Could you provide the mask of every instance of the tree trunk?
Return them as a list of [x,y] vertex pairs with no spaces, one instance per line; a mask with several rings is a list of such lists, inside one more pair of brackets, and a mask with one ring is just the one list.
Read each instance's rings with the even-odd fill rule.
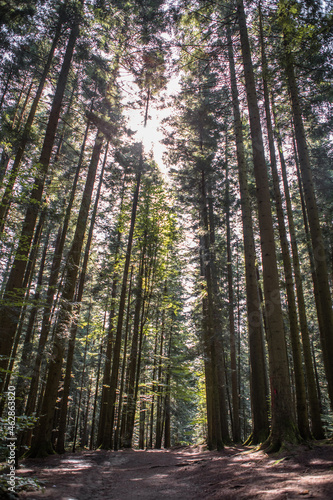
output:
[[285,36],[285,49],[286,71],[291,100],[297,147],[305,199],[312,243],[315,266],[315,270],[318,282],[318,290],[325,329],[320,329],[321,335],[321,343],[326,377],[328,384],[328,391],[332,407],[333,409],[333,364],[331,361],[331,354],[333,351],[333,313],[331,296],[328,279],[328,274],[326,261],[325,248],[320,225],[318,209],[316,200],[308,150],[303,122],[298,90],[294,70],[294,65],[291,47],[286,34]]
[[72,307],[81,253],[88,217],[92,194],[95,178],[103,141],[103,137],[100,131],[98,131],[94,146],[82,199],[75,232],[67,263],[66,273],[61,300],[58,320],[54,335],[53,351],[49,369],[41,413],[41,417],[34,438],[30,455],[35,456],[44,455],[53,451],[51,444],[51,438],[53,415],[58,392],[58,386],[60,379],[67,332],[71,319]]
[[268,67],[266,57],[264,42],[261,8],[259,4],[259,14],[260,38],[262,61],[263,85],[266,121],[270,155],[270,159],[278,224],[283,263],[287,296],[290,333],[291,344],[292,348],[295,383],[297,418],[298,428],[302,438],[307,439],[311,438],[308,418],[305,383],[302,361],[302,356],[298,322],[297,317],[297,310],[294,289],[293,272],[290,255],[281,194],[278,175],[273,130],[271,116],[269,94],[267,78]]
[[[162,365],[163,353],[166,322],[165,315],[165,309],[162,305],[163,309],[162,311],[161,326],[161,335],[160,340],[158,360],[157,379],[158,382],[157,387],[156,419],[155,440],[155,449],[161,449],[162,443],[162,419],[163,415],[162,402]],[[164,290],[164,295],[166,295],[166,286]],[[163,298],[162,303],[163,305]]]
[[41,258],[35,293],[33,300],[33,306],[30,312],[29,318],[26,330],[20,363],[18,370],[18,379],[16,387],[16,395],[19,401],[19,402],[16,408],[17,415],[22,415],[24,411],[25,401],[25,396],[28,386],[27,376],[29,378],[33,344],[33,332],[37,313],[40,306],[39,303],[42,284],[44,271],[45,263],[49,240],[49,231],[45,240],[43,252]]
[[145,231],[143,246],[141,253],[140,263],[136,291],[136,301],[133,324],[133,332],[131,345],[131,349],[128,366],[128,377],[126,415],[126,420],[124,436],[122,442],[122,446],[125,448],[130,448],[132,444],[132,441],[136,403],[134,396],[135,394],[136,372],[138,356],[139,333],[140,321],[140,315],[143,303],[143,290],[142,290],[144,270],[144,263],[145,259],[147,235]]
[[89,121],[86,128],[79,159],[64,219],[62,227],[60,227],[55,245],[48,286],[46,294],[45,303],[42,319],[42,323],[38,346],[34,365],[26,409],[26,414],[30,415],[34,410],[39,381],[41,364],[43,359],[44,351],[51,327],[51,313],[54,302],[54,297],[56,289],[65,242],[77,185],[81,168],[83,161],[84,154],[89,128]]
[[230,360],[231,374],[232,396],[233,418],[233,424],[232,428],[233,440],[236,443],[240,442],[240,431],[239,408],[239,399],[237,373],[236,345],[235,332],[234,309],[234,295],[233,291],[234,287],[233,278],[232,253],[231,246],[230,212],[229,183],[228,160],[228,153],[227,142],[226,145],[226,186],[225,190],[226,196],[225,202],[226,206],[226,221],[227,243],[227,267],[228,289],[229,304],[228,305],[229,318],[230,336]]
[[79,420],[81,408],[81,404],[83,388],[85,374],[86,368],[86,361],[88,345],[88,335],[89,331],[90,321],[91,303],[89,309],[89,316],[87,328],[87,332],[85,346],[84,350],[83,367],[81,375],[78,406],[77,411],[77,417],[75,427],[73,443],[72,452],[74,453],[76,450],[76,441],[78,432]]
[[0,205],[0,234],[3,232],[5,221],[10,207],[11,199],[10,199],[12,191],[26,147],[28,143],[32,126],[40,99],[45,85],[46,79],[50,69],[56,47],[61,35],[62,22],[64,22],[60,16],[56,29],[52,44],[48,56],[43,72],[41,76],[34,100],[33,101],[21,138],[19,142],[16,154]]
[[81,272],[75,304],[75,313],[71,328],[71,333],[68,348],[66,368],[60,414],[58,436],[56,448],[57,453],[65,453],[65,438],[67,415],[68,400],[70,388],[72,368],[74,354],[75,342],[83,294],[87,269],[88,264],[93,233],[101,190],[108,151],[108,144],[107,144],[104,155],[104,159],[100,175],[100,179],[95,199],[94,207],[91,217],[90,224],[84,255]]
[[8,279],[0,310],[0,321],[2,325],[2,331],[0,348],[3,358],[0,362],[0,368],[7,369],[9,357],[12,347],[21,307],[13,304],[13,293],[15,296],[15,302],[21,302],[24,292],[22,285],[25,270],[30,247],[42,197],[44,185],[47,174],[55,138],[60,113],[69,71],[76,41],[79,34],[79,23],[77,18],[71,31],[69,38],[52,105],[47,126],[43,145],[39,161],[39,172],[35,179],[18,244],[16,253],[11,272]]
[[243,0],[237,0],[237,13],[240,32],[241,46],[245,77],[246,89],[249,113],[255,178],[256,182],[256,187],[263,268],[264,289],[268,326],[268,338],[271,396],[271,413],[272,417],[270,437],[267,441],[269,451],[274,451],[280,448],[284,442],[298,442],[299,436],[293,413],[288,361],[279,290],[279,279],[277,265],[273,223],[271,211],[268,177],[265,159],[257,97],[244,9]]
[[99,424],[98,429],[97,442],[97,446],[101,446],[103,439],[103,435],[105,430],[105,426],[108,404],[110,389],[111,363],[112,353],[114,341],[114,333],[115,327],[114,323],[116,303],[116,298],[118,289],[119,275],[118,265],[120,257],[120,247],[122,234],[121,229],[123,209],[123,200],[125,189],[125,175],[123,184],[122,191],[118,222],[117,235],[114,252],[114,259],[111,295],[111,301],[108,332],[106,342],[106,349],[103,373],[102,392],[100,406]]
[[130,263],[134,231],[137,209],[142,171],[143,162],[142,151],[142,145],[141,150],[139,164],[139,168],[137,177],[136,188],[133,197],[131,217],[131,221],[128,239],[123,276],[119,307],[117,328],[114,346],[112,369],[110,381],[110,390],[106,418],[106,425],[101,446],[104,449],[108,449],[112,448],[112,438],[117,387],[118,383],[118,377],[120,358],[122,331],[125,307],[127,284]]
[[119,446],[119,435],[121,444],[124,438],[126,415],[126,411],[124,411],[123,404],[124,385],[125,379],[125,374],[127,355],[127,349],[129,333],[130,307],[131,295],[132,291],[132,287],[133,265],[132,265],[131,269],[127,302],[126,321],[123,354],[122,367],[120,385],[119,393],[118,414],[118,418],[114,438],[114,450],[118,450]]
[[210,246],[210,235],[208,218],[205,174],[203,170],[201,171],[200,192],[200,216],[202,227],[204,234],[201,238],[201,271],[205,279],[207,294],[207,299],[203,298],[203,320],[204,342],[206,353],[206,358],[207,388],[207,415],[210,431],[210,435],[208,439],[208,444],[210,448],[223,449],[222,432],[222,420],[220,395],[219,372],[219,367],[223,362],[223,357],[218,357],[219,351],[217,347],[217,342],[215,338],[216,333],[219,329],[216,307],[216,302],[214,299],[214,294],[212,274],[213,272],[213,257]]
[[236,147],[242,215],[243,233],[245,261],[246,288],[248,329],[250,356],[250,380],[252,419],[252,432],[248,442],[252,444],[257,444],[266,440],[269,434],[268,409],[268,393],[264,345],[264,336],[256,266],[256,255],[253,230],[252,214],[247,177],[247,170],[244,147],[241,117],[240,112],[231,34],[229,29],[227,29],[228,52],[234,121],[234,128],[236,143]]
[[319,400],[317,394],[314,372],[311,355],[310,338],[308,327],[305,302],[303,290],[302,277],[299,258],[298,248],[289,188],[281,138],[277,126],[277,118],[274,108],[274,104],[272,101],[275,121],[275,130],[278,143],[280,161],[282,173],[287,210],[293,258],[296,287],[300,325],[301,331],[305,369],[309,402],[310,413],[312,426],[311,427],[312,433],[315,439],[324,439],[324,434],[321,421]]

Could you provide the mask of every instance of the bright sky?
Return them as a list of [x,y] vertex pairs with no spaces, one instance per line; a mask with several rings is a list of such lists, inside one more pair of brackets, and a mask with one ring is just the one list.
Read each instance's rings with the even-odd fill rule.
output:
[[[152,151],[155,160],[163,174],[167,174],[167,170],[163,160],[163,153],[167,150],[161,142],[163,138],[163,134],[160,129],[161,121],[172,113],[172,109],[167,107],[161,109],[157,109],[160,104],[158,96],[150,102],[149,109],[149,117],[145,129],[143,126],[144,117],[143,116],[143,109],[134,109],[128,108],[126,113],[126,104],[124,111],[126,118],[128,118],[128,126],[132,131],[137,131],[135,138],[138,142],[142,140],[146,153]],[[135,94],[138,90],[133,81],[133,77],[123,69],[120,76],[124,99],[124,103],[129,102],[135,98]],[[175,76],[169,80],[166,89],[162,92],[169,96],[176,93],[179,89],[179,77]]]

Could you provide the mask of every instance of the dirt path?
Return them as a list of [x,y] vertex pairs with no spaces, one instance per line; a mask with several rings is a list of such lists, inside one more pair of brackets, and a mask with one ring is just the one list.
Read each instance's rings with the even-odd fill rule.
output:
[[238,499],[253,498],[267,500],[307,498],[326,500],[333,500],[333,444],[323,443],[310,448],[303,446],[287,454],[272,457],[245,447],[228,447],[222,453],[203,451],[189,447],[164,451],[153,450],[149,451],[126,450],[117,452],[97,451],[53,456],[43,460],[32,459],[23,461],[20,468],[17,472],[20,476],[37,478],[45,483],[44,491],[33,491],[20,493],[20,499],[39,500],[45,499],[70,500],[131,500],[140,499],[144,500],[173,499],[183,500],[208,499]]

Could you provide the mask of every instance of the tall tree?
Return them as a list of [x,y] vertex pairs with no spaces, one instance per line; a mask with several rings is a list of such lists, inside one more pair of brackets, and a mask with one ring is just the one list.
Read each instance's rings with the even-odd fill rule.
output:
[[263,328],[256,268],[256,256],[250,198],[248,184],[248,178],[240,109],[235,68],[233,48],[230,28],[227,28],[227,36],[231,91],[233,107],[234,123],[239,182],[241,199],[245,263],[247,310],[251,372],[251,402],[253,422],[253,427],[250,442],[257,444],[263,442],[268,437],[269,431],[267,399],[268,393],[265,361]]
[[310,159],[304,126],[297,82],[295,75],[293,51],[293,43],[292,36],[293,32],[292,21],[293,15],[298,12],[298,7],[294,1],[284,0],[279,2],[279,7],[280,21],[284,37],[285,59],[285,69],[288,81],[292,109],[296,140],[301,172],[312,243],[315,266],[315,270],[318,281],[318,289],[325,328],[320,330],[325,370],[328,384],[328,389],[332,407],[333,403],[333,366],[330,360],[330,353],[333,348],[333,314],[331,294],[328,279],[328,273],[326,261],[326,252],[321,229],[312,173]]
[[267,442],[269,451],[279,449],[284,442],[297,442],[299,438],[298,431],[293,414],[287,353],[281,306],[274,234],[267,169],[265,160],[260,118],[257,96],[243,1],[237,0],[237,15],[240,33],[241,46],[251,133],[251,137],[258,209],[263,268],[265,304],[268,326],[268,338],[269,366],[271,397],[271,412],[272,416],[270,437]]
[[50,161],[60,114],[69,71],[76,41],[79,35],[80,17],[80,9],[77,7],[73,22],[73,26],[70,33],[62,66],[59,76],[46,130],[42,150],[40,155],[38,173],[35,179],[18,244],[10,275],[7,282],[0,309],[0,315],[2,326],[2,332],[0,349],[3,357],[0,362],[0,367],[6,369],[8,365],[8,361],[11,351],[14,337],[21,307],[15,304],[22,302],[22,283],[27,261],[27,259],[40,206],[42,199],[44,185]]

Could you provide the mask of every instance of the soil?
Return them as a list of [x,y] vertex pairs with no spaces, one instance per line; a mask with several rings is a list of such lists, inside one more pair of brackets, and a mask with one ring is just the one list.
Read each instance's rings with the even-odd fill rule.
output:
[[147,500],[168,499],[172,500],[217,499],[246,499],[273,500],[308,498],[326,500],[333,500],[333,440],[327,440],[297,447],[279,454],[269,455],[250,447],[239,446],[227,447],[221,452],[210,452],[198,447],[180,447],[169,450],[159,450],[85,451],[51,456],[45,459],[25,459],[21,463],[16,475],[27,478],[33,476],[44,483],[43,491],[21,491],[18,498],[28,500],[105,500],[133,500],[138,499]]

